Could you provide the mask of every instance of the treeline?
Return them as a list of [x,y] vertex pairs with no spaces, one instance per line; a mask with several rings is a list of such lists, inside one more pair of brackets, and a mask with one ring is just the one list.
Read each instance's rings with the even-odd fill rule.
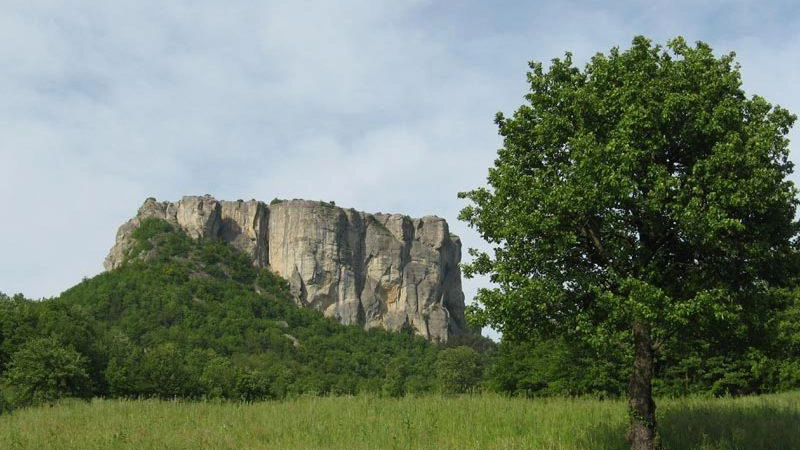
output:
[[[692,337],[675,337],[662,345],[662,357],[656,361],[656,376],[653,387],[656,396],[712,395],[719,396],[769,393],[800,389],[800,307],[796,301],[785,312],[763,324],[743,325],[732,331],[736,338],[714,339],[700,339]],[[485,377],[486,386],[493,390],[514,395],[535,396],[566,395],[589,395],[602,398],[625,396],[633,357],[623,345],[595,347],[565,338],[545,340],[531,340],[524,342],[501,342]],[[677,354],[687,355],[676,359]]]
[[[56,298],[39,301],[0,294],[0,410],[49,402],[61,397],[96,397],[221,398],[250,401],[305,394],[334,395],[369,393],[393,396],[434,392],[457,393],[485,389],[519,395],[580,395],[617,396],[625,392],[630,356],[623,346],[607,345],[600,349],[561,340],[494,343],[475,334],[454,338],[446,345],[435,345],[415,335],[410,327],[399,332],[344,326],[316,311],[294,305],[286,281],[266,270],[254,268],[246,255],[218,241],[198,242],[159,220],[145,220],[134,234],[135,244],[122,267],[83,281]],[[720,342],[677,337],[665,344],[665,354],[670,355],[669,346],[684,345],[694,350],[689,358],[662,361],[658,387],[660,394],[768,392],[800,387],[800,309],[795,301],[783,316],[742,326],[739,340]],[[787,292],[787,302],[797,297]]]
[[[753,314],[741,314],[735,326],[716,328],[714,332],[691,329],[660,335],[658,340],[659,352],[655,364],[654,393],[658,396],[711,395],[716,396],[758,394],[800,389],[800,287],[771,293],[754,301],[773,302],[778,306],[771,312],[766,308],[752,308]],[[615,340],[599,340],[593,343],[580,339],[570,339],[569,335],[554,339],[540,339],[533,333],[523,342],[504,341],[500,344],[492,366],[486,376],[487,383],[493,390],[518,395],[587,395],[602,397],[625,396],[633,359],[631,348],[624,343],[631,342],[623,328]]]

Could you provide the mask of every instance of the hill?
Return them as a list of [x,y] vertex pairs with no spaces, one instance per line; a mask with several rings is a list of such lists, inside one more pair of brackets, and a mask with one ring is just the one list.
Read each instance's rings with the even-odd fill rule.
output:
[[[131,246],[120,267],[83,281],[54,299],[36,302],[17,296],[0,300],[0,372],[5,372],[5,392],[8,404],[22,405],[49,401],[62,396],[123,396],[127,397],[267,399],[307,393],[330,394],[429,392],[436,388],[437,378],[434,370],[441,348],[416,335],[410,327],[398,332],[343,325],[315,310],[296,306],[286,281],[267,269],[254,267],[248,255],[218,239],[197,240],[163,220],[146,218],[131,233]],[[468,349],[466,356],[477,368],[478,354]]]
[[146,200],[133,218],[119,228],[116,241],[105,261],[106,268],[113,269],[123,263],[134,244],[131,234],[143,220],[155,218],[165,221],[194,239],[222,241],[245,253],[255,266],[268,268],[287,280],[296,304],[316,309],[344,324],[353,324],[368,328],[379,327],[397,331],[408,325],[418,334],[431,341],[442,342],[467,332],[460,270],[461,244],[459,237],[451,234],[446,220],[435,216],[412,218],[401,214],[367,213],[339,207],[331,202],[300,200],[274,200],[269,204],[255,200],[224,201],[207,196],[185,196],[177,202]]
[[[21,406],[51,402],[63,397],[226,399],[246,400],[277,399],[306,394],[365,394],[394,395],[490,390],[523,396],[586,395],[616,398],[625,390],[629,354],[617,344],[598,349],[565,340],[504,341],[498,346],[476,334],[451,335],[446,343],[429,342],[410,324],[395,332],[376,327],[365,330],[362,324],[345,325],[313,308],[299,307],[288,282],[268,269],[253,265],[252,255],[221,239],[193,239],[180,226],[152,217],[144,217],[127,234],[128,246],[116,268],[80,283],[55,298],[38,301],[0,294],[0,411]],[[800,354],[798,348],[800,305],[798,291],[786,291],[787,310],[779,316],[744,324],[711,340],[681,336],[665,343],[665,355],[657,367],[656,393],[669,396],[691,394],[735,395],[782,391],[800,388]],[[690,347],[689,357],[674,358],[673,346]]]

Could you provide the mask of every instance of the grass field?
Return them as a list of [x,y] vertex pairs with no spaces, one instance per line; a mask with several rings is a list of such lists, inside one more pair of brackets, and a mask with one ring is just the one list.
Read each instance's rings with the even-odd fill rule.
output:
[[[54,406],[20,410],[0,417],[0,449],[283,449],[347,449],[580,449],[603,450],[626,448],[624,438],[626,424],[625,407],[622,401],[599,401],[587,399],[510,399],[490,394],[449,398],[437,396],[395,399],[367,397],[300,398],[291,400],[248,404],[233,403],[95,400],[91,402],[65,401]],[[800,392],[733,399],[696,399],[662,400],[658,404],[663,441],[667,450],[701,449],[706,450],[800,449]]]

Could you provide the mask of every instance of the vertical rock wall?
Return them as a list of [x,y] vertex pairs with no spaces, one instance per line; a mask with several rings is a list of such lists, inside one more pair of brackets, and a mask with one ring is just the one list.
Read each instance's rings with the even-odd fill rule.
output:
[[259,201],[218,201],[211,197],[185,197],[176,203],[146,200],[135,217],[120,227],[115,244],[105,262],[107,271],[118,267],[131,244],[131,233],[143,218],[152,217],[163,219],[185,231],[195,239],[218,238],[235,246],[251,256],[256,266],[269,268],[289,280],[291,291],[298,304],[319,310],[343,323],[397,330],[407,324],[429,340],[446,341],[448,336],[465,332],[464,303],[460,272],[461,243],[458,237],[449,233],[448,225],[443,219],[432,216],[415,219],[395,214],[369,214],[320,202],[300,200],[284,201],[269,206]]

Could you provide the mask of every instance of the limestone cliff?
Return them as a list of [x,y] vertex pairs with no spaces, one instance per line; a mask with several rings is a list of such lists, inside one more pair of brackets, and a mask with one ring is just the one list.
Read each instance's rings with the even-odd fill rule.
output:
[[458,237],[450,233],[446,221],[433,215],[415,219],[396,214],[370,214],[342,208],[322,202],[300,200],[282,201],[269,206],[259,201],[219,201],[209,196],[188,196],[175,203],[147,199],[136,216],[120,227],[115,244],[104,263],[107,270],[119,267],[131,244],[131,233],[143,218],[156,217],[172,223],[196,239],[221,239],[249,254],[256,266],[269,268],[288,280],[297,304],[317,309],[345,324],[360,324],[366,328],[379,327],[397,330],[407,323],[428,340],[445,341],[450,335],[463,333],[465,329],[464,308],[460,269],[461,244]]

